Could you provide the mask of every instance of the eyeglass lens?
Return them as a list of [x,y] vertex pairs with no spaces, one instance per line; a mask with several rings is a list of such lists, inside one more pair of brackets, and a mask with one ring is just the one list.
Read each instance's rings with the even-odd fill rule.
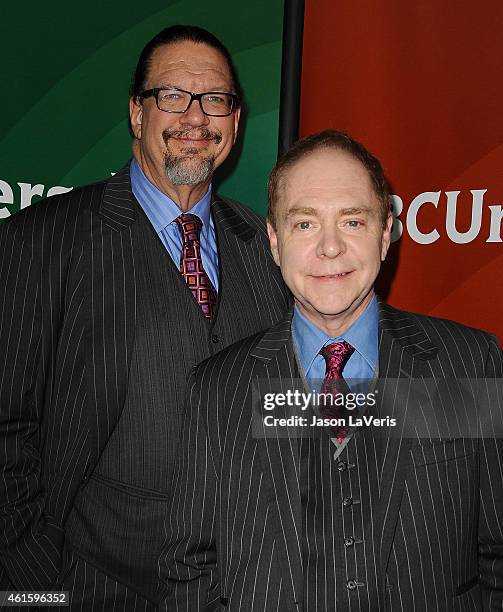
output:
[[[190,93],[185,92],[175,89],[161,89],[158,94],[158,105],[161,110],[169,112],[184,112],[188,109],[191,99]],[[201,96],[200,100],[202,109],[205,114],[216,116],[222,116],[227,115],[231,112],[233,105],[233,96],[223,93],[214,93],[210,92]]]

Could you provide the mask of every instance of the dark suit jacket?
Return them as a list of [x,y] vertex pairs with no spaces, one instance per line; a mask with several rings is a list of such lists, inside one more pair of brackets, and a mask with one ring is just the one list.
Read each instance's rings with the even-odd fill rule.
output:
[[[484,380],[503,376],[500,346],[493,336],[448,321],[402,312],[380,304],[379,369],[378,389],[387,397],[381,400],[381,415],[398,416],[399,429],[384,428],[380,437],[367,428],[356,433],[339,459],[341,476],[332,489],[333,503],[339,505],[351,471],[356,495],[366,502],[361,538],[366,548],[355,569],[366,582],[361,588],[350,583],[352,556],[344,553],[344,539],[336,546],[337,598],[342,610],[501,610],[503,605],[503,457],[501,439],[469,437],[461,425],[462,436],[444,433],[457,419],[463,420],[467,401],[462,394],[448,398],[456,378]],[[303,599],[301,504],[296,440],[291,437],[259,438],[253,434],[252,413],[253,389],[267,390],[267,381],[282,380],[285,389],[296,387],[299,373],[292,347],[289,317],[266,332],[241,341],[199,365],[193,373],[188,391],[183,447],[173,508],[168,520],[172,537],[161,560],[165,581],[171,586],[170,603],[172,610],[301,611]],[[492,396],[484,416],[501,432],[501,407]],[[439,396],[430,404],[428,379],[436,379]],[[413,405],[407,396],[415,389],[423,388],[422,399]],[[412,426],[399,430],[408,405]]]
[[[67,518],[78,490],[91,479],[93,470],[122,412],[128,381],[128,371],[135,335],[138,267],[135,257],[134,230],[139,214],[143,214],[131,191],[128,166],[111,179],[53,197],[22,212],[0,228],[0,490],[0,588],[24,590],[45,589],[58,582]],[[205,346],[196,362],[244,336],[267,327],[282,317],[288,298],[281,277],[269,253],[264,221],[247,207],[215,196],[212,203],[221,265],[221,289],[216,319],[225,333],[224,341],[212,334],[194,341]],[[163,305],[173,332],[171,352],[165,373],[174,389],[184,387],[186,376],[178,337],[184,326],[195,331],[206,324],[195,301],[172,261],[165,266],[172,289]],[[167,445],[177,445],[179,433],[175,418],[182,406],[173,406],[173,423]],[[113,562],[102,560],[101,566],[114,577]],[[157,240],[154,234],[146,234],[141,240]],[[100,524],[105,535],[108,526]]]

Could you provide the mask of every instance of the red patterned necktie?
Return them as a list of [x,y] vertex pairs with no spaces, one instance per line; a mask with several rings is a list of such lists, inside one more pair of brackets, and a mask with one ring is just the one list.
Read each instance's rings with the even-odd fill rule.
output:
[[[342,372],[347,362],[355,350],[347,341],[340,341],[327,345],[320,350],[320,354],[324,357],[326,364],[326,371],[324,380],[321,387],[320,392],[331,395],[335,397],[339,394],[346,394],[349,390],[347,384],[342,376]],[[343,441],[350,428],[347,423],[347,419],[349,415],[348,411],[342,406],[338,404],[332,405],[329,403],[320,405],[320,412],[324,418],[346,418],[346,426],[331,427],[339,443]]]
[[200,231],[202,226],[202,222],[198,216],[192,214],[184,213],[175,219],[182,235],[182,247],[180,261],[180,270],[190,290],[202,309],[204,315],[207,319],[211,319],[214,315],[217,302],[217,294],[209,278],[204,269],[201,256],[200,239]]

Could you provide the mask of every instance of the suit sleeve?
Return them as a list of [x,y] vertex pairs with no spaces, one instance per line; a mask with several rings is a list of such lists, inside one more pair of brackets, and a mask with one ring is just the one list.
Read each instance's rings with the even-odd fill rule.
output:
[[487,407],[490,425],[483,433],[481,440],[480,477],[481,504],[480,508],[478,541],[479,545],[479,578],[484,604],[483,610],[498,611],[503,610],[503,440],[501,435],[503,420],[503,398],[502,393],[503,361],[500,347],[496,339],[491,336],[486,366],[487,390]]
[[160,562],[161,579],[168,591],[168,609],[179,612],[207,612],[219,608],[220,592],[217,567],[216,528],[218,520],[217,498],[218,486],[217,473],[207,434],[207,417],[212,408],[208,389],[204,389],[202,382],[193,371],[188,381],[179,458],[176,468],[172,507],[166,522],[166,542]]
[[41,442],[40,423],[44,389],[41,382],[47,364],[43,365],[42,314],[40,300],[40,280],[36,262],[21,235],[20,225],[9,222],[0,227],[0,349],[0,563],[11,587],[18,590],[46,588],[58,572],[63,531],[44,516],[44,495],[40,485],[41,463],[39,448]]

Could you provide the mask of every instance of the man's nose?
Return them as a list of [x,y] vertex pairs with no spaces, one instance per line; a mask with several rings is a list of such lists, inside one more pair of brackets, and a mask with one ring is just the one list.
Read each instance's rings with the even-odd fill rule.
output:
[[203,113],[201,105],[200,100],[193,99],[189,107],[185,112],[180,115],[180,123],[185,125],[196,126],[207,125],[209,122],[209,117]]
[[325,228],[320,232],[317,248],[317,256],[324,257],[334,258],[345,252],[346,248],[344,237],[337,227],[330,227],[329,228]]

